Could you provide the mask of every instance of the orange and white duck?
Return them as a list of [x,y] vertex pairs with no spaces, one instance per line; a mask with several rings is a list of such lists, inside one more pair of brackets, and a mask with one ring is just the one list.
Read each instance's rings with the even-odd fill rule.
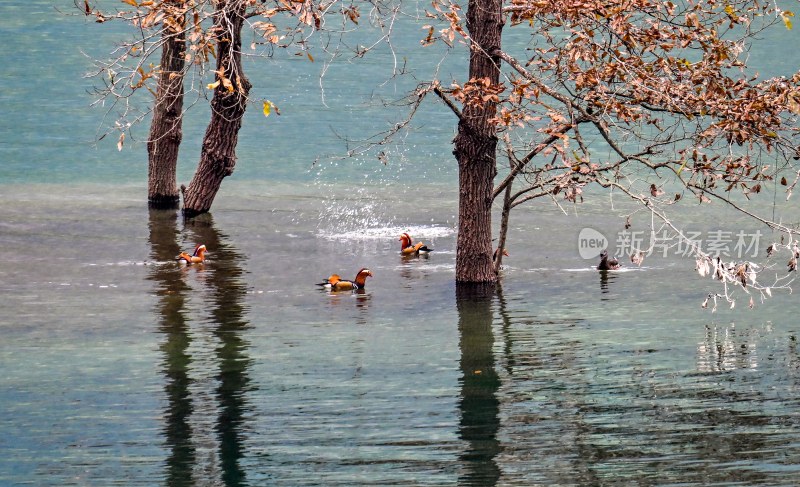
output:
[[414,244],[411,237],[408,233],[404,233],[400,235],[399,240],[401,243],[401,255],[406,256],[416,256],[433,251],[434,250],[429,248],[421,242]]
[[374,276],[368,268],[361,268],[357,274],[354,280],[344,280],[337,274],[333,274],[321,283],[317,284],[328,290],[335,291],[343,291],[364,289],[365,287],[367,277]]
[[205,245],[201,244],[195,248],[193,255],[190,255],[185,252],[181,252],[179,256],[176,259],[182,264],[190,264],[203,263],[205,259],[205,254],[207,253],[207,249]]

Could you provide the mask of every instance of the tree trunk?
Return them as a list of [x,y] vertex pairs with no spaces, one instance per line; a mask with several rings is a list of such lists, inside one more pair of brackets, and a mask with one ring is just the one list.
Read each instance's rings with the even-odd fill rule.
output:
[[244,75],[241,60],[241,34],[247,3],[240,0],[219,0],[215,14],[215,25],[217,29],[217,85],[211,102],[212,116],[204,136],[198,168],[184,195],[183,216],[190,218],[209,211],[223,179],[233,173],[236,161],[235,151],[251,85]]
[[495,274],[499,274],[505,250],[508,230],[511,207],[512,203],[511,196],[513,180],[508,183],[504,192],[504,198],[498,239],[498,243],[494,265]]
[[[457,244],[456,282],[495,282],[497,277],[493,267],[491,235],[491,208],[493,192],[493,181],[496,174],[496,153],[497,141],[495,125],[490,121],[496,114],[496,102],[484,101],[480,103],[467,103],[463,110],[454,144],[454,154],[459,164],[459,228]],[[499,84],[500,60],[494,53],[500,49],[502,25],[502,0],[468,0],[467,27],[472,41],[470,55],[469,76],[470,80],[488,79],[493,86]]]
[[[183,29],[185,25],[185,13],[174,19],[181,31],[176,32],[165,25],[162,34],[162,50],[156,97],[147,148],[148,152],[148,205],[154,209],[177,209],[179,205],[179,195],[176,178],[179,147],[182,139],[182,122],[184,91],[183,83],[184,75],[186,44]],[[175,4],[181,4],[184,0],[170,0]]]

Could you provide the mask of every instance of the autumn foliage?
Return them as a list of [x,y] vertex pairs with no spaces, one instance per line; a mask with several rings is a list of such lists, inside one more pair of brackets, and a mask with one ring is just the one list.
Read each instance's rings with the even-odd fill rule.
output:
[[[499,83],[475,77],[462,81],[439,81],[419,86],[417,101],[434,92],[460,117],[460,107],[490,103],[498,107],[493,121],[500,144],[499,155],[507,161],[494,184],[494,199],[502,199],[503,210],[499,239],[504,246],[510,210],[525,202],[546,196],[557,204],[582,202],[589,184],[625,193],[671,225],[666,209],[689,196],[702,205],[717,200],[743,211],[794,240],[797,231],[742,208],[739,195],[750,198],[766,190],[766,182],[779,181],[789,197],[800,176],[798,165],[797,116],[800,111],[800,73],[788,73],[783,77],[763,78],[749,64],[751,44],[767,29],[791,29],[793,14],[773,3],[751,1],[579,0],[513,0],[501,6],[505,21],[502,43],[484,50],[486,56],[500,57],[504,70]],[[426,17],[439,21],[425,26],[422,44],[464,45],[476,50],[476,43],[464,29],[463,3],[435,0]],[[740,265],[728,265],[730,282],[755,282],[754,264],[744,274]],[[698,248],[697,258],[704,261],[709,256]]]

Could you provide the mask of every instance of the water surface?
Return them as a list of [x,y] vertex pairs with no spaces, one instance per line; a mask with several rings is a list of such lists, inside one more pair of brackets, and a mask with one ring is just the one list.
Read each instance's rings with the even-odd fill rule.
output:
[[[23,41],[29,49],[0,48],[13,79],[0,96],[5,115],[0,134],[0,313],[2,386],[0,390],[0,485],[293,485],[793,485],[800,474],[800,361],[796,297],[783,291],[749,311],[746,297],[712,314],[699,306],[714,284],[695,275],[692,262],[675,255],[649,257],[641,267],[602,276],[578,255],[577,237],[588,226],[613,236],[622,230],[624,203],[588,193],[586,204],[562,211],[543,201],[514,214],[501,286],[491,291],[457,288],[454,283],[457,190],[450,143],[455,123],[436,109],[422,114],[418,130],[391,148],[386,167],[371,156],[342,161],[316,157],[345,149],[332,123],[361,134],[377,125],[354,108],[334,76],[385,79],[379,63],[333,73],[326,109],[318,97],[317,66],[277,59],[280,76],[295,80],[301,95],[256,82],[285,114],[266,120],[253,109],[247,115],[237,172],[225,182],[211,214],[186,223],[173,212],[149,212],[145,205],[145,149],[140,143],[118,153],[113,143],[91,146],[101,113],[88,109],[87,81],[75,81],[89,62],[69,43],[82,42],[95,26],[78,18],[51,18],[50,2],[4,2],[2,35]],[[686,204],[680,222],[699,231],[762,231],[761,253],[773,234],[721,209]],[[374,272],[364,292],[329,294],[314,285],[333,272],[352,277],[361,266]],[[188,124],[180,178],[189,179],[203,128],[202,109]],[[400,258],[397,236],[406,230],[436,249],[428,258]],[[211,250],[208,263],[180,268],[172,258],[200,242]],[[791,203],[775,208],[785,222],[798,219]],[[269,80],[270,70],[252,65],[253,81]],[[771,213],[773,201],[761,201],[757,210]],[[99,30],[99,39],[113,38],[114,30]]]

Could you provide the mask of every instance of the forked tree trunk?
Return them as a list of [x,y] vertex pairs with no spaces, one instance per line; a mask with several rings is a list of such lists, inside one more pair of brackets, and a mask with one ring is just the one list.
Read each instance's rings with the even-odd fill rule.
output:
[[[183,83],[184,77],[186,42],[183,30],[185,25],[185,13],[173,19],[180,30],[177,32],[165,25],[162,35],[162,52],[155,103],[147,146],[148,154],[148,204],[153,209],[177,209],[179,205],[179,195],[176,178],[179,147],[182,139],[182,122],[184,91]],[[184,0],[172,0],[167,3],[182,4]]]
[[203,140],[199,165],[193,178],[184,194],[183,215],[189,218],[209,211],[223,179],[233,173],[236,161],[235,151],[251,85],[244,75],[241,60],[241,34],[247,3],[241,0],[219,0],[215,14],[215,25],[217,29],[217,81],[224,81],[218,73],[224,73],[224,79],[229,80],[230,84],[222,82],[215,88],[211,103],[212,115]]
[[[496,275],[493,265],[491,235],[491,209],[494,178],[496,174],[496,154],[497,140],[495,127],[490,120],[496,115],[496,102],[486,101],[479,104],[465,104],[454,143],[454,154],[459,164],[459,226],[456,263],[456,282],[496,282]],[[500,59],[494,54],[501,46],[502,22],[502,0],[468,0],[467,26],[472,42],[470,53],[469,79],[488,79],[493,86],[499,83]]]

